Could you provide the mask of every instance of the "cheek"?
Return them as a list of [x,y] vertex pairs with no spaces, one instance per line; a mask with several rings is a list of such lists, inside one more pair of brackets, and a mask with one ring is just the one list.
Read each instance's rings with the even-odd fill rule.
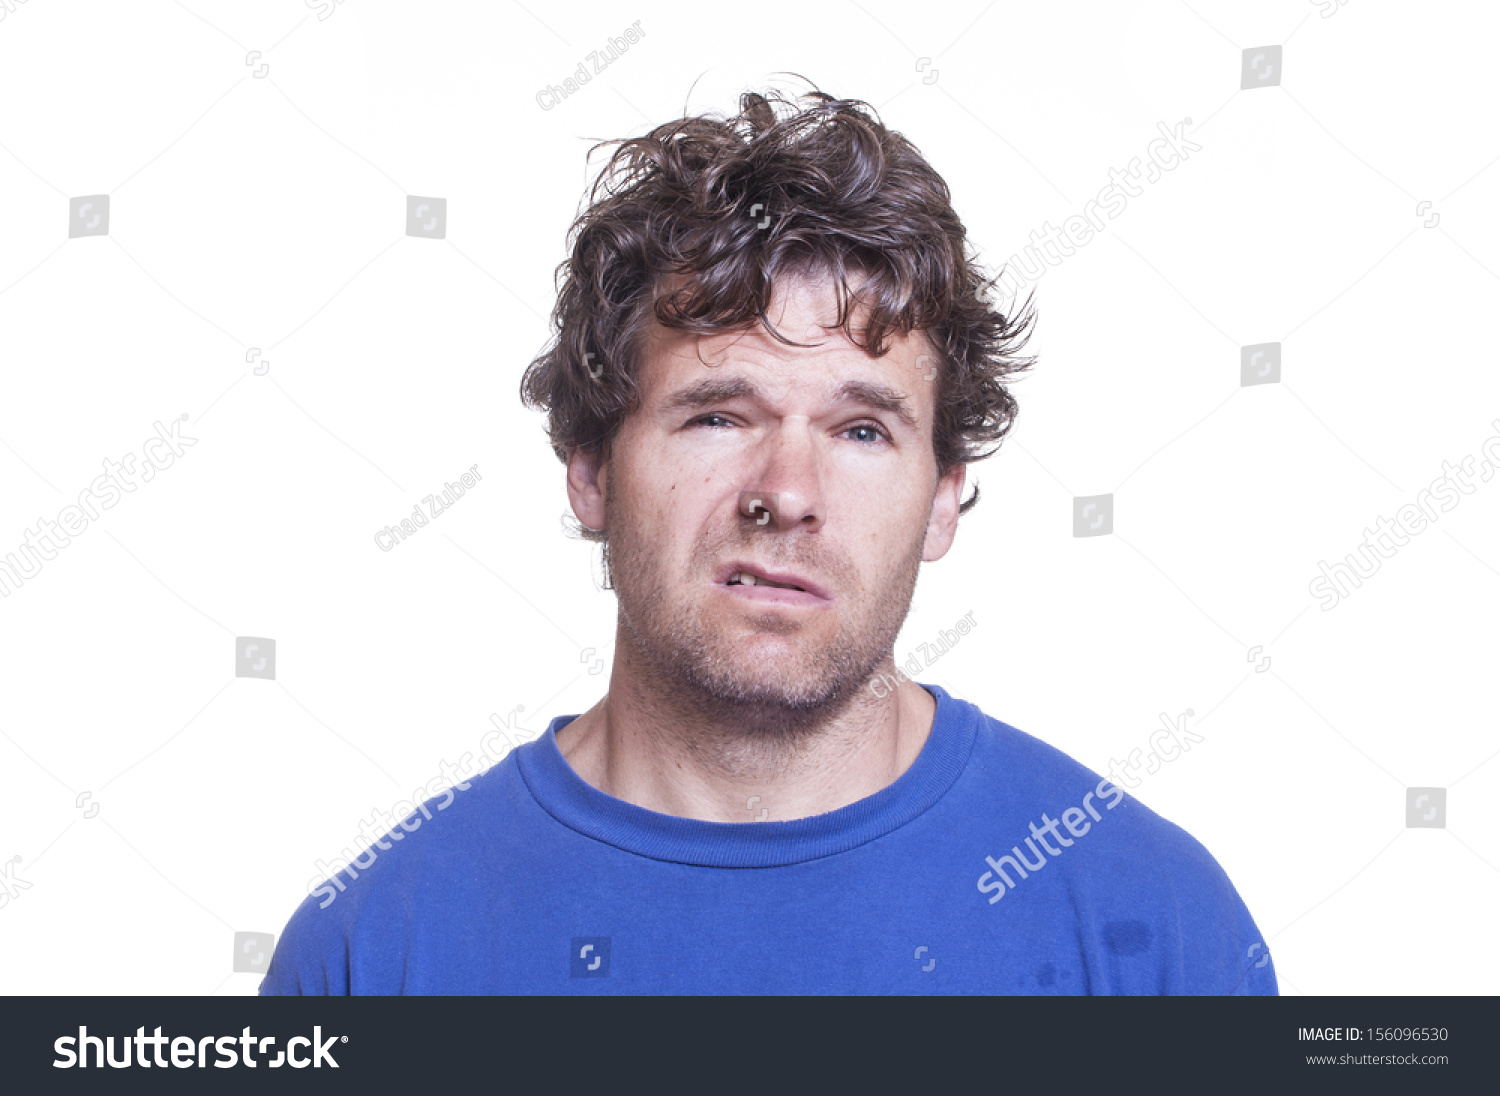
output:
[[826,493],[830,503],[829,515],[854,533],[853,539],[862,542],[871,536],[888,543],[905,535],[904,531],[917,526],[925,528],[933,494],[920,484],[900,482],[873,486],[866,483],[852,484],[842,488],[830,485]]
[[722,485],[712,477],[705,478],[701,472],[685,473],[679,470],[670,475],[646,482],[637,482],[631,495],[638,534],[643,546],[660,564],[669,566],[689,560],[705,543],[723,535],[721,527],[728,519],[722,494]]
[[870,582],[877,583],[905,573],[912,555],[924,551],[927,533],[929,509],[927,497],[913,495],[896,498],[886,492],[877,503],[856,503],[842,512],[845,540],[855,555],[855,564]]

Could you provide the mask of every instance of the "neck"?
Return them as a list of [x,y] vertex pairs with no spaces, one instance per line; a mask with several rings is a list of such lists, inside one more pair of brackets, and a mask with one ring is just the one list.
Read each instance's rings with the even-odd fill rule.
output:
[[[627,642],[616,646],[609,691],[599,703],[556,733],[558,748],[580,778],[604,793],[658,813],[718,822],[781,821],[827,813],[872,795],[895,781],[917,758],[931,729],[937,703],[926,690],[906,680],[880,698],[863,683],[850,694],[822,708],[789,710],[781,706],[727,702],[665,681],[661,672],[642,665]],[[871,676],[895,673],[889,653]]]

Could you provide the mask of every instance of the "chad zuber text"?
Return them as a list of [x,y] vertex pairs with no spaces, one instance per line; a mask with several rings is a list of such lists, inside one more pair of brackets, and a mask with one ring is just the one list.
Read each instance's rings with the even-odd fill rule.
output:
[[[920,643],[918,647],[926,658],[925,665],[931,667],[937,659],[954,648],[961,637],[968,634],[978,624],[974,620],[974,610],[970,611],[957,621],[954,629],[941,629],[937,644]],[[896,689],[902,682],[913,681],[923,665],[914,653],[908,655],[904,663],[896,666],[894,677],[883,673],[869,682],[870,689],[878,698],[884,698]]]
[[477,464],[461,475],[459,484],[446,483],[443,493],[424,496],[422,503],[415,506],[411,516],[401,519],[398,527],[388,526],[374,534],[375,543],[384,551],[390,551],[396,544],[410,536],[434,519],[440,516],[470,488],[483,478],[477,473]]

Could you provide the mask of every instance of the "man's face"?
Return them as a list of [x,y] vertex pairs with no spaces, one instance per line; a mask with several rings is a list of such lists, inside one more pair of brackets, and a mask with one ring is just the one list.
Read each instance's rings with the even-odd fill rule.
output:
[[[759,326],[747,333],[700,337],[655,326],[642,349],[638,378],[642,403],[622,424],[611,453],[592,483],[587,458],[573,453],[568,478],[575,511],[586,526],[607,528],[622,627],[657,681],[693,705],[738,706],[767,725],[796,712],[810,713],[848,702],[890,651],[909,607],[921,560],[941,558],[953,540],[963,466],[939,483],[931,441],[938,356],[922,334],[896,339],[886,355],[873,359],[839,331],[822,330],[837,317],[831,282],[788,282],[779,285],[768,316],[782,333],[811,347],[783,346]],[[803,586],[806,592],[733,582],[742,571]]]

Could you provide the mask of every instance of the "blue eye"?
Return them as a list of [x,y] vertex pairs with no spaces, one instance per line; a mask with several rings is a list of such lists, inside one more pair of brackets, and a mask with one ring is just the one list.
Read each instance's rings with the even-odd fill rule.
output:
[[878,424],[867,422],[865,423],[859,423],[845,429],[844,434],[859,430],[871,432],[876,435],[875,440],[889,440],[888,435]]

